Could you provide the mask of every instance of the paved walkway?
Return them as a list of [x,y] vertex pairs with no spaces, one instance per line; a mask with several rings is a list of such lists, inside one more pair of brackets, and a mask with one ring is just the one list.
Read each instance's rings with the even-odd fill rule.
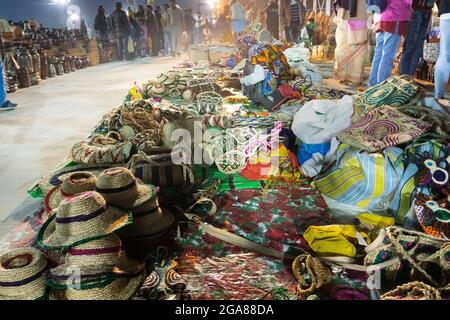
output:
[[72,145],[78,141],[83,139],[89,134],[105,112],[121,103],[127,91],[133,84],[135,80],[141,82],[154,78],[159,74],[182,62],[183,58],[147,58],[129,62],[116,62],[92,67],[69,74],[43,81],[40,85],[26,89],[22,89],[8,96],[13,101],[18,103],[19,107],[15,111],[0,112],[0,222],[9,216],[27,197],[27,190],[38,178],[52,170],[70,151]]

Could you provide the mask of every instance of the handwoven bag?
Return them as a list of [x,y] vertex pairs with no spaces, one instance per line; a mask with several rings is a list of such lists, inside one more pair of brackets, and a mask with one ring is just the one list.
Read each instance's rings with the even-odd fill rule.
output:
[[[447,240],[427,235],[423,233],[394,226],[382,230],[376,240],[366,248],[367,254],[364,261],[365,266],[379,266],[385,279],[393,282],[417,280],[417,277],[436,286],[447,283],[449,272],[449,261],[450,247]],[[435,269],[430,266],[431,263],[440,268],[441,273],[439,277],[430,275],[430,270]]]
[[163,187],[181,187],[193,182],[194,180],[191,168],[187,165],[175,165],[172,161],[172,153],[168,152],[154,155],[147,155],[140,151],[137,155],[132,156],[127,166],[137,178],[141,179],[145,183]]
[[131,153],[132,146],[132,142],[122,142],[115,139],[110,136],[94,135],[90,140],[78,142],[74,145],[71,152],[71,156],[74,161],[80,164],[88,164],[92,165],[97,164],[116,164],[126,162]]
[[426,40],[424,41],[423,58],[424,60],[430,63],[436,63],[439,56],[440,50],[440,43],[438,42],[429,42]]

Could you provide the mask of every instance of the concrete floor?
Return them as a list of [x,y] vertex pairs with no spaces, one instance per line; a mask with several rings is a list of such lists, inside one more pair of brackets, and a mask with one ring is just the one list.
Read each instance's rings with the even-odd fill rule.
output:
[[142,82],[156,77],[160,73],[166,71],[183,61],[183,58],[163,58],[141,59],[129,62],[116,62],[92,67],[69,74],[43,81],[40,85],[26,89],[22,89],[7,97],[20,105],[16,110],[0,112],[0,221],[6,219],[27,197],[27,190],[37,179],[55,168],[69,153],[73,144],[83,139],[89,134],[105,112],[121,103],[129,88],[133,85],[134,81]]

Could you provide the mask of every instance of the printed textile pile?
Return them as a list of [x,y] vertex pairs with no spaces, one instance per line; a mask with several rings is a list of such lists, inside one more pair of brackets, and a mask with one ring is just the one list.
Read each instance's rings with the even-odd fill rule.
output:
[[0,240],[0,299],[114,300],[253,299],[318,300],[424,300],[447,299],[450,283],[450,173],[449,116],[445,111],[428,107],[421,87],[409,76],[394,76],[376,86],[352,96],[322,85],[318,71],[307,60],[295,61],[277,45],[259,42],[249,34],[237,39],[233,68],[226,56],[220,64],[185,63],[144,83],[136,83],[125,95],[124,102],[106,113],[86,139],[75,144],[65,160],[30,189],[30,196],[42,200],[42,206]]

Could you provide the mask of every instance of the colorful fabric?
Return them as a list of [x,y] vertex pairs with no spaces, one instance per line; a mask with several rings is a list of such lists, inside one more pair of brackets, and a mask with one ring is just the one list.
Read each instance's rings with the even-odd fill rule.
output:
[[400,76],[394,76],[354,96],[355,119],[359,119],[365,116],[370,111],[376,108],[386,105],[393,107],[399,107],[408,104],[413,104],[419,101],[421,97],[421,90],[419,85],[415,83],[414,79],[408,75],[404,75]]
[[[296,283],[291,271],[291,265],[282,261],[259,255],[229,244],[203,233],[196,224],[190,224],[178,241],[183,250],[180,256],[180,267],[177,271],[188,283],[187,289],[193,299],[286,299],[300,299],[296,295]],[[332,223],[326,206],[321,196],[305,181],[294,185],[284,183],[274,184],[265,190],[238,190],[225,193],[222,201],[217,200],[220,210],[212,219],[212,224],[253,241],[276,250],[285,251],[293,255],[301,250],[310,252],[308,245],[301,235],[311,225],[326,225]],[[314,293],[321,299],[368,299],[368,290],[366,286],[367,275],[346,270],[333,273],[333,281]]]
[[338,135],[339,140],[352,146],[371,152],[379,151],[387,147],[406,143],[420,137],[432,127],[424,121],[410,117],[389,106],[383,106],[368,113],[365,117],[358,121],[353,123],[351,127]]
[[259,43],[249,48],[249,61],[253,64],[258,64],[262,66],[271,72],[274,77],[279,81],[283,80],[287,81],[291,80],[292,76],[289,65],[287,61],[286,56],[275,46],[270,44],[264,43]]
[[340,202],[366,209],[370,211],[378,211],[387,209],[397,189],[399,182],[403,175],[404,171],[404,165],[402,161],[398,161],[402,155],[403,150],[393,147],[388,147],[381,153],[372,153],[362,152],[358,149],[350,147],[346,144],[342,144],[337,148],[336,159],[336,164],[326,172],[315,180],[313,184],[318,190],[327,196]]

